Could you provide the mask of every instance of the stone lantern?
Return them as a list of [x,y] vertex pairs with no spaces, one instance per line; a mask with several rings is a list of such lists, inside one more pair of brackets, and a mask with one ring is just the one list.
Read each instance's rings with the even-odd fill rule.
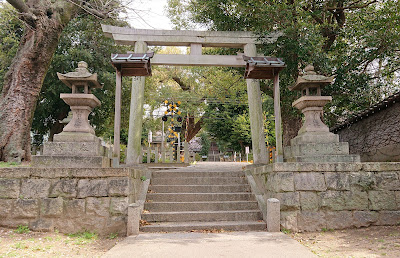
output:
[[332,83],[334,78],[316,74],[313,66],[310,65],[305,68],[305,73],[299,76],[295,84],[290,90],[296,90],[301,92],[302,96],[291,104],[303,113],[305,118],[303,125],[295,138],[291,140],[291,146],[285,147],[284,154],[286,161],[293,162],[355,162],[360,160],[359,155],[349,155],[349,147],[347,142],[339,142],[339,136],[330,132],[328,126],[323,123],[321,119],[323,112],[323,107],[332,100],[332,96],[322,96],[321,91],[323,87]]
[[87,69],[87,62],[80,61],[75,71],[64,74],[57,73],[59,79],[71,89],[73,93],[64,93],[60,94],[60,98],[64,100],[71,108],[72,115],[61,122],[68,122],[61,133],[54,135],[53,142],[45,142],[42,156],[34,156],[32,159],[32,166],[39,167],[43,166],[58,167],[111,167],[110,152],[101,139],[95,136],[95,132],[93,128],[89,123],[88,117],[94,108],[101,104],[97,97],[92,94],[90,90],[103,87],[97,82],[97,74],[91,74]]
[[[59,79],[65,84],[72,89],[72,93],[66,93],[60,94],[60,98],[64,100],[64,102],[70,106],[73,115],[71,121],[63,128],[63,133],[75,133],[77,132],[83,134],[79,137],[84,137],[86,133],[88,137],[95,134],[94,130],[89,123],[88,117],[94,107],[100,106],[101,103],[95,95],[91,94],[91,90],[97,88],[103,88],[97,81],[97,74],[91,74],[87,69],[88,66],[86,62],[80,61],[76,70],[76,71],[65,74],[57,73]],[[58,137],[62,137],[67,134],[62,134]]]
[[334,78],[335,77],[326,77],[322,75],[317,75],[315,71],[313,66],[310,65],[305,68],[305,73],[303,76],[299,76],[295,85],[290,89],[293,90],[301,91],[302,97],[297,100],[293,102],[292,106],[297,108],[303,113],[305,117],[305,121],[303,125],[298,134],[301,135],[309,133],[313,134],[314,137],[316,132],[322,134],[325,136],[328,134],[332,137],[328,127],[322,122],[321,117],[323,113],[323,108],[328,102],[332,101],[332,96],[321,96],[321,88],[332,83]]

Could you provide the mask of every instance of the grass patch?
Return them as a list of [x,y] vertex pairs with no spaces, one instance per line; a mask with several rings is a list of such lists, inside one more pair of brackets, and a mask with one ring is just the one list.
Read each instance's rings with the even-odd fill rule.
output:
[[112,233],[107,237],[110,239],[114,239],[118,237],[118,233]]
[[291,232],[291,230],[290,229],[282,228],[282,230],[281,231],[285,234],[290,234]]
[[21,234],[25,234],[30,232],[30,230],[28,226],[24,225],[20,225],[17,227],[18,228],[13,231],[16,233]]
[[[78,245],[84,245],[92,242],[98,238],[98,235],[95,233],[87,231],[83,232],[80,232],[72,234],[67,234],[68,237],[73,238],[73,239],[72,243]],[[68,243],[71,241],[67,240],[66,239],[66,243]]]
[[11,167],[19,166],[20,164],[16,162],[0,162],[0,168]]
[[26,249],[30,247],[23,241],[22,241],[20,242],[15,243],[14,248],[17,249]]

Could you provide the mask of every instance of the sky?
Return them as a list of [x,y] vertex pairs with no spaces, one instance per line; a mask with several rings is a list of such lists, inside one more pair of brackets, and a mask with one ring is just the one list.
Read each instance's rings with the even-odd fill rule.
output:
[[165,9],[167,4],[167,0],[135,0],[129,7],[136,11],[130,11],[127,15],[127,20],[131,25],[132,27],[140,29],[172,29],[172,25],[170,21],[166,15]]

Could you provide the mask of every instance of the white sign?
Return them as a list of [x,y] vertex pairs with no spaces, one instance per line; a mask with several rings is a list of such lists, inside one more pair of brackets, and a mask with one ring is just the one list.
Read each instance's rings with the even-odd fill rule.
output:
[[149,131],[148,136],[148,142],[151,143],[152,141],[152,131]]
[[246,146],[245,149],[245,153],[248,154],[249,154],[249,146]]

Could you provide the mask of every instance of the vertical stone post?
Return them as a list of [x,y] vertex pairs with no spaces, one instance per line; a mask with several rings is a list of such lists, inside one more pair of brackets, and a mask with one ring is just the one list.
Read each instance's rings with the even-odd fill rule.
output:
[[[255,164],[267,163],[267,155],[265,143],[265,138],[263,125],[263,121],[262,106],[260,84],[258,80],[252,79],[246,79],[247,85],[247,89],[249,108],[250,121],[252,141],[253,159]],[[244,47],[244,54],[251,57],[255,57],[257,55],[256,48],[256,44],[246,44]]]
[[276,161],[276,154],[275,149],[272,149],[272,163],[275,163]]
[[168,154],[170,163],[172,163],[174,158],[173,155],[173,151],[171,148],[169,151],[169,156]]
[[187,141],[185,141],[184,144],[184,162],[186,163],[190,163],[189,156],[190,158],[189,151],[189,146]]
[[275,124],[276,144],[276,155],[275,162],[283,162],[283,151],[282,134],[281,117],[280,96],[279,78],[279,74],[274,75],[274,82],[273,80],[274,88],[274,108]]
[[113,155],[112,160],[113,164],[112,165],[113,167],[117,167],[119,166],[120,154],[120,135],[121,113],[121,89],[122,79],[121,72],[117,70],[116,73],[116,79],[115,100],[115,108],[114,129],[114,138]]
[[147,151],[147,163],[151,163],[151,148],[152,147],[148,146]]
[[[137,76],[133,78],[132,83],[131,100],[129,122],[129,127],[127,153],[126,164],[128,165],[139,164],[140,151],[141,147],[141,138],[143,118],[144,91],[145,81],[145,76]],[[135,43],[135,53],[146,53],[147,49],[147,43],[139,41]]]
[[128,206],[128,210],[127,229],[127,236],[134,235],[138,235],[139,233],[139,227],[141,215],[141,208],[139,204],[133,203]]
[[162,134],[161,149],[161,157],[162,163],[165,163],[165,146],[164,139],[165,137],[164,138],[165,134],[164,132],[165,128],[164,129],[165,125],[164,126],[165,122],[163,121],[162,121]]
[[267,200],[267,231],[270,232],[279,232],[280,230],[280,202],[278,199],[274,198],[271,198]]
[[177,163],[181,163],[180,154],[181,148],[180,144],[181,145],[180,137],[180,133],[178,133],[178,138],[177,153]]
[[141,149],[139,159],[139,163],[143,163],[143,155],[145,151],[143,147],[141,145]]
[[159,148],[157,147],[155,147],[155,163],[158,163],[159,155]]

